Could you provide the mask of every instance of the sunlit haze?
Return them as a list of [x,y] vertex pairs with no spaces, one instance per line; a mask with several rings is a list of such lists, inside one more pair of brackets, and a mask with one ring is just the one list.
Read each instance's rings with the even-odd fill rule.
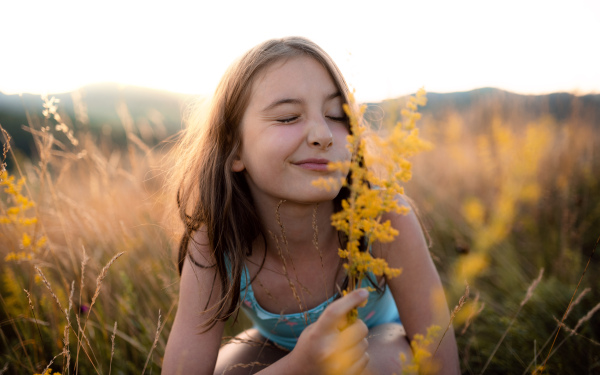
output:
[[0,93],[55,93],[73,90],[87,84],[109,81],[193,94],[209,94],[228,65],[245,50],[268,38],[295,35],[306,36],[321,45],[335,60],[361,100],[377,100],[411,93],[424,86],[427,91],[441,92],[462,91],[480,87],[496,87],[520,93],[544,93],[562,91],[581,93],[600,92],[600,50],[597,39],[600,34],[600,2],[592,0],[548,1],[360,1],[304,1],[300,2],[260,1],[161,2],[107,1],[60,1],[5,1],[0,5],[1,23]]

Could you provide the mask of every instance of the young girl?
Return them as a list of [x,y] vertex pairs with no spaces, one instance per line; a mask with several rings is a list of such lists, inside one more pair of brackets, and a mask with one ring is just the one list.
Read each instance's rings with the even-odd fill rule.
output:
[[[362,285],[376,287],[371,293],[363,287],[341,298],[339,291],[345,288],[347,277],[337,250],[344,247],[345,238],[331,225],[331,215],[341,209],[341,200],[349,195],[346,187],[332,192],[313,186],[312,182],[320,177],[351,178],[327,169],[328,162],[350,160],[346,139],[350,129],[342,105],[348,102],[348,87],[335,63],[321,48],[305,38],[289,37],[264,42],[247,52],[228,69],[215,92],[205,121],[190,125],[178,148],[179,187],[177,197],[181,216],[187,228],[180,245],[179,261],[181,277],[179,306],[168,342],[163,363],[163,374],[245,374],[258,372],[266,374],[401,374],[401,353],[411,360],[410,340],[417,334],[425,334],[427,327],[436,324],[444,328],[449,324],[447,308],[432,308],[433,293],[442,289],[440,279],[430,258],[421,228],[415,215],[388,214],[384,216],[400,232],[392,243],[374,243],[367,251],[386,260],[391,267],[404,269],[400,276],[389,280],[371,275]],[[440,373],[459,374],[457,350],[453,333],[449,330],[435,355]],[[221,340],[227,318],[235,316],[241,307],[255,325],[221,347]],[[359,309],[359,319],[348,325],[347,312],[368,302]]]

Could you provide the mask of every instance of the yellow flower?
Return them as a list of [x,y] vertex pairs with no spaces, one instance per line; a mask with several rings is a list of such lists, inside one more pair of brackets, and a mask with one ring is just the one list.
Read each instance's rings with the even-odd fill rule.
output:
[[17,253],[15,252],[10,252],[6,255],[4,259],[6,262],[15,261],[17,262],[25,260],[29,260],[33,259],[33,257],[31,253],[27,253],[27,252],[22,251]]
[[478,199],[472,198],[465,203],[463,207],[463,214],[468,223],[474,227],[478,228],[481,227],[484,221],[485,212],[485,208]]
[[[350,194],[348,199],[342,201],[342,210],[332,215],[331,221],[334,227],[347,235],[348,240],[345,249],[339,249],[339,256],[348,260],[344,266],[347,270],[350,279],[349,288],[351,290],[362,281],[365,273],[370,271],[377,275],[385,275],[389,278],[399,275],[401,270],[390,268],[384,259],[374,259],[369,252],[359,252],[361,241],[368,240],[370,244],[376,241],[389,243],[398,234],[389,221],[381,222],[383,213],[392,212],[407,214],[410,208],[402,206],[398,203],[398,195],[403,193],[402,183],[408,181],[412,176],[412,165],[408,158],[421,151],[431,148],[431,144],[419,138],[419,133],[414,124],[421,116],[416,111],[418,106],[426,104],[425,92],[421,88],[416,96],[410,98],[403,113],[406,121],[388,130],[385,136],[376,135],[361,122],[366,106],[357,107],[351,94],[348,106],[344,104],[344,109],[348,116],[351,130],[351,134],[347,137],[348,149],[352,156],[351,162],[339,162],[328,165],[330,170],[350,171],[353,180],[349,186]],[[329,189],[342,186],[336,181],[320,179],[312,183],[316,186]]]
[[22,240],[22,244],[24,248],[29,247],[31,244],[31,239],[28,235],[27,233],[23,233]]
[[[35,218],[24,218],[19,220],[20,224],[24,225],[22,226],[27,226],[32,225],[37,223],[37,218],[33,217]],[[2,222],[2,218],[0,218],[0,223]]]
[[415,334],[411,342],[411,346],[413,357],[411,362],[409,363],[403,352],[400,356],[403,370],[402,375],[415,374],[433,374],[439,372],[439,364],[431,359],[432,355],[430,351],[432,344],[436,341],[441,329],[439,326],[433,325],[435,326],[428,327],[426,336],[419,334]]
[[42,374],[37,373],[32,375],[61,375],[61,373],[59,372],[54,372],[53,374],[51,369],[48,369]]
[[11,207],[7,210],[7,214],[10,215],[16,215],[20,212],[20,208],[18,207]]
[[34,246],[37,251],[39,249],[47,242],[47,238],[45,236],[41,236],[35,244],[35,246]]

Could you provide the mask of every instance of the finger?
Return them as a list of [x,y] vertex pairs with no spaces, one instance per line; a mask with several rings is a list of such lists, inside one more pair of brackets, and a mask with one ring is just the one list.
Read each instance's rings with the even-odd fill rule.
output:
[[345,374],[349,373],[349,369],[354,368],[359,368],[363,367],[364,359],[367,358],[368,360],[368,355],[366,351],[366,346],[369,344],[365,344],[359,345],[347,350],[340,350],[335,353],[331,358],[331,369],[335,369],[329,373],[341,374]]
[[318,321],[321,329],[336,329],[342,319],[344,323],[348,312],[357,307],[367,300],[369,292],[363,288],[361,288],[350,293],[334,302],[325,309]]
[[338,338],[338,343],[339,341],[342,348],[347,348],[355,345],[363,340],[366,340],[369,331],[366,325],[363,321],[359,319],[354,323],[341,332]]
[[369,354],[365,352],[362,356],[347,369],[346,368],[345,374],[351,375],[355,375],[362,374],[364,370],[367,366],[368,364],[370,359]]

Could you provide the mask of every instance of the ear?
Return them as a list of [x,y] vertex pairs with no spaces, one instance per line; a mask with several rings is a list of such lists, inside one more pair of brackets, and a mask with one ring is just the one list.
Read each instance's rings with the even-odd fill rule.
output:
[[242,172],[245,168],[245,166],[239,154],[238,154],[234,160],[232,166],[232,171],[235,172]]

